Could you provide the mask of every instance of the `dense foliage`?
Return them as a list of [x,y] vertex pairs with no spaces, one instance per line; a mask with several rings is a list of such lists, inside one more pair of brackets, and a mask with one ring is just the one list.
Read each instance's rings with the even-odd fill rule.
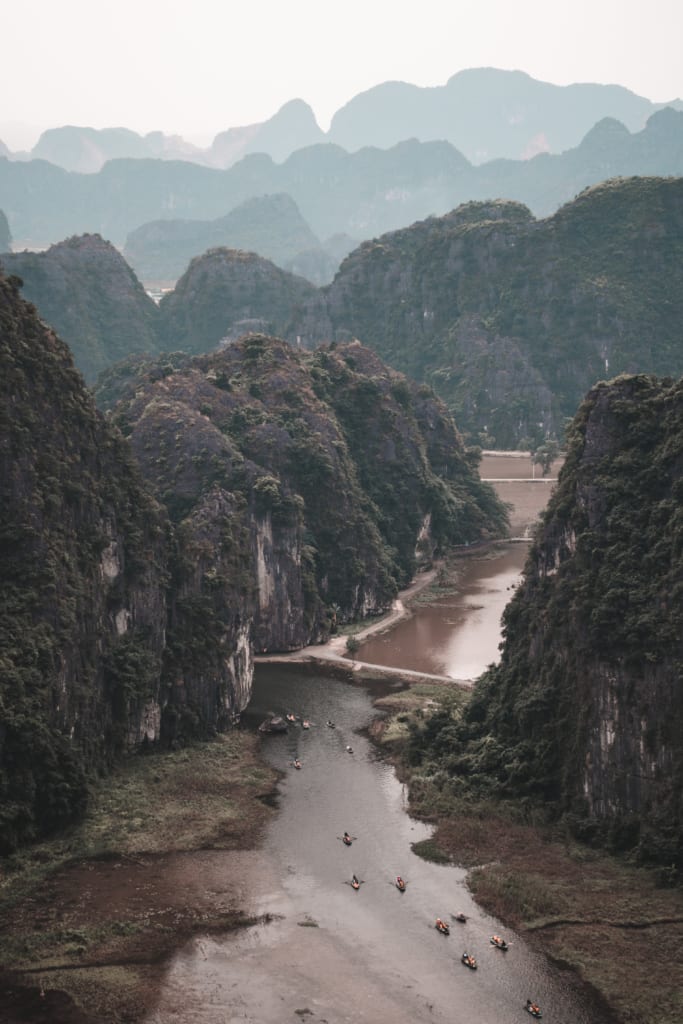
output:
[[195,259],[157,308],[117,252],[97,237],[74,238],[43,253],[14,253],[2,259],[26,280],[25,293],[71,346],[77,363],[87,377],[129,355],[163,351],[208,352],[247,333],[267,333],[311,349],[322,343],[359,339],[394,368],[435,388],[465,435],[481,447],[539,446],[549,438],[559,438],[586,391],[601,379],[623,372],[683,373],[683,179],[634,178],[607,182],[587,190],[545,221],[535,221],[526,207],[514,202],[474,202],[363,244],[344,260],[332,284],[322,289],[253,253],[217,248]]
[[263,332],[283,336],[287,334],[293,311],[315,297],[316,289],[311,283],[282,270],[273,263],[250,252],[218,247],[193,260],[172,291],[161,299],[159,310],[160,318],[159,332],[165,350],[176,349],[191,353],[209,352],[227,340],[235,340],[244,333]]
[[103,422],[73,365],[66,347],[19,297],[14,282],[0,277],[0,852],[64,822],[85,806],[88,775],[100,770],[130,744],[140,706],[158,693],[164,617],[165,526],[157,506],[144,490],[126,443]]
[[502,661],[479,681],[463,714],[440,713],[413,742],[413,758],[433,765],[473,793],[518,799],[564,817],[581,836],[620,849],[634,849],[641,860],[663,864],[672,878],[683,870],[683,555],[683,384],[636,375],[598,386],[586,399],[572,425],[567,459],[526,566],[524,581],[505,612]]
[[599,380],[623,372],[682,373],[683,362],[683,179],[637,178],[607,182],[586,191],[545,221],[535,221],[527,209],[515,203],[470,203],[441,218],[433,218],[366,243],[349,256],[315,307],[294,318],[289,337],[299,334],[310,344],[350,333],[377,351],[381,358],[414,379],[428,381],[447,404],[461,429],[478,437],[483,446],[517,447],[524,437],[539,442],[549,434],[561,437],[565,420],[573,415],[585,392]]
[[[419,556],[429,558],[435,548],[474,541],[503,530],[506,515],[490,487],[482,484],[445,409],[428,388],[417,386],[384,366],[376,356],[357,343],[306,353],[261,335],[250,335],[216,354],[189,359],[179,356],[153,365],[135,361],[115,368],[102,378],[98,394],[104,405],[115,406],[116,419],[131,439],[146,476],[176,518],[185,514],[216,481],[248,502],[256,514],[268,511],[276,522],[302,524],[306,536],[303,554],[311,573],[306,599],[309,617],[320,620],[323,609],[347,619],[386,607],[397,589],[413,576]],[[424,526],[423,552],[415,550]]]
[[20,252],[3,255],[1,261],[6,273],[16,274],[23,280],[23,296],[36,305],[41,317],[55,328],[71,350],[74,360],[88,382],[93,382],[101,370],[131,353],[158,352],[163,348],[159,341],[158,309],[119,253],[99,236],[87,235],[66,240],[43,252]]

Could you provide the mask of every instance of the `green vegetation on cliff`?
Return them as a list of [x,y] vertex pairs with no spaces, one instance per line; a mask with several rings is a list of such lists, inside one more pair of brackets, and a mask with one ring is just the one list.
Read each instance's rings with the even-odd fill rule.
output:
[[84,809],[89,775],[105,769],[115,755],[139,743],[143,706],[158,697],[160,659],[165,621],[164,591],[166,548],[164,516],[145,491],[126,443],[104,422],[73,365],[67,348],[19,297],[14,280],[0,277],[0,852],[60,824]]
[[446,402],[460,428],[489,446],[516,447],[524,437],[539,442],[549,434],[559,436],[587,390],[600,380],[622,372],[683,373],[683,179],[634,178],[607,182],[585,191],[547,220],[535,221],[527,209],[512,202],[470,203],[441,218],[433,218],[363,244],[344,261],[334,281],[299,319],[294,315],[289,337],[300,334],[311,346],[323,339],[352,335],[377,351],[381,358],[414,379],[428,381]]
[[563,819],[580,837],[619,850],[631,850],[639,862],[660,864],[665,879],[679,878],[683,867],[683,688],[681,641],[683,633],[683,522],[680,512],[683,489],[683,383],[643,376],[622,377],[592,390],[572,423],[566,461],[527,562],[524,580],[505,612],[502,661],[479,681],[464,711],[441,710],[413,740],[412,758],[426,770],[442,773],[443,786],[480,797],[509,798]]
[[251,252],[217,247],[194,259],[171,293],[163,297],[159,306],[160,322],[159,330],[165,350],[177,349],[191,353],[209,352],[226,340],[235,340],[245,333],[262,332],[287,337],[292,314],[306,302],[315,299],[316,289],[310,282],[282,270],[270,261]]
[[[352,619],[386,608],[398,588],[410,579],[419,558],[428,559],[435,550],[502,532],[506,515],[491,489],[481,482],[445,409],[428,388],[414,384],[382,364],[375,354],[355,343],[307,353],[263,335],[249,335],[218,353],[190,359],[176,356],[156,364],[133,362],[114,368],[102,378],[99,394],[131,441],[145,475],[176,519],[182,519],[212,486],[220,484],[247,504],[263,535],[294,531],[286,542],[291,554],[300,547],[304,619],[292,645],[299,645],[328,630],[333,618]],[[289,575],[280,568],[272,585],[286,593],[295,576],[290,566]],[[270,588],[260,579],[261,596]]]
[[43,252],[19,252],[2,255],[2,266],[7,274],[15,274],[23,280],[23,296],[37,307],[39,315],[56,330],[69,347],[75,362],[89,383],[93,382],[101,370],[133,353],[155,353],[164,349],[159,340],[158,323],[159,311],[130,268],[113,246],[97,235],[69,238]]

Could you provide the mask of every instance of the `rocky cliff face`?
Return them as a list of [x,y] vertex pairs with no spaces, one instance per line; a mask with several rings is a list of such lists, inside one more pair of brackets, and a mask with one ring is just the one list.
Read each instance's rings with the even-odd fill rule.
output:
[[21,252],[2,255],[2,264],[6,272],[22,278],[24,297],[36,305],[41,317],[53,326],[70,348],[76,363],[88,382],[92,383],[102,369],[132,353],[154,353],[160,351],[158,336],[158,309],[119,253],[98,235],[85,235],[66,240],[41,253]]
[[133,365],[118,368],[102,381],[100,394],[130,439],[145,476],[179,523],[218,485],[245,511],[242,554],[246,589],[244,606],[253,608],[255,645],[258,650],[291,649],[326,635],[334,623],[382,611],[415,570],[417,543],[426,520],[432,524],[423,541],[423,556],[449,544],[474,540],[503,528],[504,515],[492,492],[479,481],[452,423],[429,389],[422,389],[383,366],[377,357],[357,344],[305,354],[276,339],[253,334],[215,354],[178,361],[175,366]]
[[85,806],[88,776],[144,744],[181,742],[228,726],[249,700],[253,650],[287,650],[325,636],[340,622],[383,610],[419,562],[449,544],[478,539],[501,530],[506,516],[492,491],[481,483],[444,408],[428,389],[408,382],[357,344],[311,353],[298,352],[284,342],[254,334],[216,354],[194,358],[180,354],[120,364],[109,373],[100,390],[127,439],[97,412],[65,346],[20,297],[14,279],[0,278],[0,796],[1,850],[7,850],[66,821]]
[[535,221],[527,209],[515,203],[470,203],[441,218],[434,218],[363,244],[344,261],[331,286],[319,293],[291,323],[288,334],[312,345],[326,339],[358,337],[391,365],[418,380],[427,380],[447,403],[460,427],[490,446],[516,447],[522,439],[561,433],[564,420],[573,415],[583,395],[598,380],[620,372],[681,373],[683,369],[681,324],[683,320],[683,179],[632,179],[606,183],[586,191],[547,220]]
[[637,375],[597,386],[583,404],[573,424],[567,460],[526,565],[524,581],[505,613],[505,639],[501,662],[481,683],[466,714],[464,765],[484,784],[505,795],[543,798],[582,834],[620,848],[636,847],[640,857],[683,869],[683,692],[681,686],[683,611],[679,598],[683,577],[683,534],[680,511],[683,482],[683,384]]
[[193,259],[173,291],[162,299],[160,305],[160,336],[165,350],[179,349],[191,353],[207,352],[248,332],[265,332],[287,337],[291,334],[289,327],[293,312],[317,293],[315,287],[307,281],[286,272],[254,253],[218,248]]
[[115,756],[161,736],[161,664],[166,634],[167,535],[164,514],[144,490],[126,444],[99,417],[65,346],[19,297],[13,282],[0,277],[0,663],[0,704],[3,709],[0,730],[0,848],[6,849],[60,823],[84,807],[88,774],[105,768]]

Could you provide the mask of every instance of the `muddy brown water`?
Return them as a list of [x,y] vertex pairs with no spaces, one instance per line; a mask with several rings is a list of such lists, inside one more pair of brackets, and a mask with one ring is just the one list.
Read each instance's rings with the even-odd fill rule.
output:
[[[557,970],[502,924],[479,909],[468,894],[462,869],[425,862],[412,852],[411,844],[430,835],[430,827],[411,818],[406,811],[407,794],[390,767],[379,758],[365,731],[376,715],[372,690],[292,665],[259,664],[248,720],[252,728],[271,711],[309,717],[312,727],[291,726],[287,733],[263,738],[264,757],[283,773],[279,791],[279,812],[269,827],[262,849],[253,854],[261,889],[254,891],[248,911],[274,914],[274,920],[229,937],[193,940],[170,962],[157,1008],[146,1019],[148,1024],[242,1022],[277,1024],[294,1021],[410,1024],[481,1021],[507,1024],[528,1019],[524,1006],[529,997],[543,1006],[544,1019],[561,1024],[607,1024],[573,976]],[[488,940],[496,932],[512,943],[507,954],[496,950]],[[479,960],[477,972],[466,969],[459,960],[465,949]],[[434,927],[437,915],[451,922],[451,936],[441,936]],[[398,873],[407,881],[407,891],[400,894],[392,882]],[[355,838],[349,848],[340,841],[345,830]],[[354,873],[363,881],[357,892],[349,884]],[[452,919],[458,911],[468,915],[465,925]],[[303,762],[300,772],[291,766],[296,756]]]
[[[300,720],[285,733],[263,737],[263,756],[282,773],[278,812],[252,865],[258,879],[246,912],[273,915],[273,920],[228,937],[193,940],[170,962],[157,1008],[146,1018],[147,1024],[170,1022],[280,1024],[297,1021],[390,1024],[459,1024],[476,1020],[486,1024],[512,1024],[530,1019],[524,1008],[529,997],[541,1005],[544,1020],[559,1024],[607,1024],[608,1020],[573,974],[560,971],[474,903],[467,889],[463,869],[425,862],[412,852],[412,844],[431,835],[430,827],[408,816],[406,790],[367,738],[367,728],[377,716],[372,697],[392,684],[365,685],[336,679],[300,664],[258,664],[252,701],[244,722],[253,729],[269,714],[295,713]],[[447,601],[453,645],[442,627],[418,627],[410,641],[401,637],[400,663],[405,667],[408,647],[421,650],[421,668],[433,657],[460,678],[497,659],[501,610],[526,552],[526,545],[516,545],[485,561],[473,561],[459,601]],[[504,934],[511,947],[505,954],[489,943],[492,934]],[[465,950],[476,957],[479,969],[470,972],[459,960]],[[437,915],[451,923],[450,936],[441,936],[434,927]],[[398,873],[408,882],[403,894],[393,883]],[[340,840],[345,830],[355,838],[349,848]],[[357,892],[349,884],[354,873],[363,881]],[[458,911],[468,916],[465,925],[453,920]],[[301,727],[303,717],[312,721],[309,730]],[[296,757],[303,763],[300,771],[292,766]],[[401,636],[402,623],[390,636]]]
[[457,593],[450,593],[429,605],[414,607],[410,616],[400,622],[386,634],[377,635],[360,645],[354,657],[363,662],[468,680],[476,678],[491,664],[498,660],[501,635],[500,622],[503,611],[519,582],[528,550],[528,544],[516,543],[502,548],[463,560]]
[[[415,605],[409,617],[400,622],[387,633],[376,635],[361,644],[354,657],[361,662],[469,680],[475,678],[499,658],[500,620],[504,609],[520,580],[530,545],[518,542],[480,553],[474,552],[462,560],[457,593],[450,593],[428,605]],[[561,464],[558,459],[545,479],[533,466],[529,456],[484,455],[480,469],[482,478],[491,481],[500,498],[510,506],[510,536],[530,538],[549,497]]]

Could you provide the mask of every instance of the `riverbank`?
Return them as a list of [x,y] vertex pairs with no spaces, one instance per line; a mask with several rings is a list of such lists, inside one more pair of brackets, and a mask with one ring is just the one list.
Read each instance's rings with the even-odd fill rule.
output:
[[176,752],[133,758],[97,786],[85,821],[59,837],[30,847],[0,863],[0,965],[0,1005],[4,1024],[93,1024],[140,1020],[155,1003],[168,955],[194,935],[224,934],[253,923],[259,913],[253,895],[263,888],[260,863],[250,852],[259,842],[275,799],[276,774],[261,762],[257,738],[235,731],[210,742]]
[[[374,973],[349,960],[349,951],[332,931],[293,916],[266,858],[256,852],[274,798],[276,774],[261,763],[258,742],[249,734],[233,733],[210,744],[171,754],[134,759],[103,785],[84,824],[66,836],[34,848],[4,865],[0,889],[0,913],[6,925],[0,940],[0,962],[12,969],[0,986],[6,1024],[92,1024],[172,1019],[195,1019],[188,977],[181,967],[169,973],[169,956],[184,945],[193,972],[199,963],[208,986],[221,984],[226,999],[224,939],[258,920],[264,912],[263,893],[268,893],[267,907],[286,918],[268,925],[269,963],[233,977],[249,1020],[258,1020],[259,1001],[274,991],[291,1006],[344,1006],[361,1021],[364,1005],[381,1006],[396,1024],[410,1017]],[[411,789],[411,812],[438,826],[435,837],[417,846],[420,853],[469,867],[469,886],[478,903],[555,961],[570,967],[614,1008],[617,1020],[631,1024],[676,1024],[680,1020],[682,915],[681,892],[658,889],[653,877],[572,843],[566,836],[504,816],[496,806],[450,805],[438,787],[410,773],[401,756],[410,716],[423,720],[444,699],[467,700],[467,692],[451,680],[447,685],[420,683],[377,700],[377,707],[392,716],[373,731]],[[327,670],[357,682],[373,679],[341,657],[340,664],[327,662]],[[353,999],[342,993],[353,982]],[[308,993],[298,1004],[297,991]]]
[[[254,853],[275,804],[277,775],[261,761],[259,741],[246,732],[232,732],[211,742],[179,751],[132,758],[96,786],[85,821],[58,837],[32,846],[0,863],[0,999],[6,1024],[92,1024],[139,1021],[154,1011],[170,956],[194,936],[221,936],[253,924],[264,911],[257,894],[278,889],[263,858]],[[424,675],[366,666],[343,657],[348,635],[341,634],[325,647],[284,656],[350,679],[415,681]],[[410,612],[410,602],[427,598],[430,587],[438,587],[438,567],[421,574],[400,596],[390,614],[357,631],[359,638],[385,631]],[[348,970],[343,953],[331,940],[327,955],[337,978]]]
[[[415,688],[377,700],[377,706],[389,716],[374,728],[373,738],[394,764],[401,780],[408,784],[410,813],[436,826],[434,836],[415,850],[430,858],[467,867],[468,885],[477,903],[559,965],[572,969],[597,995],[618,1021],[633,1024],[679,1024],[683,1015],[683,890],[663,887],[657,874],[580,844],[563,827],[532,823],[529,810],[477,800],[470,795],[455,796],[437,779],[423,776],[407,762],[407,740],[411,720],[423,726],[425,718],[442,702],[447,692]],[[468,697],[455,687],[446,699],[460,703]]]
[[465,566],[473,561],[496,558],[498,552],[514,542],[508,538],[479,544],[456,550],[446,559],[440,560],[434,567],[418,573],[410,585],[399,593],[386,614],[361,627],[348,628],[329,638],[326,643],[308,646],[295,651],[255,656],[255,664],[286,663],[318,665],[329,670],[332,665],[345,672],[350,672],[367,680],[385,680],[402,682],[407,685],[457,682],[460,686],[471,687],[474,681],[471,677],[455,678],[451,675],[435,673],[400,666],[380,664],[363,659],[362,654],[356,655],[355,651],[369,640],[391,632],[397,625],[413,615],[417,606],[433,604],[460,591],[460,581]]

